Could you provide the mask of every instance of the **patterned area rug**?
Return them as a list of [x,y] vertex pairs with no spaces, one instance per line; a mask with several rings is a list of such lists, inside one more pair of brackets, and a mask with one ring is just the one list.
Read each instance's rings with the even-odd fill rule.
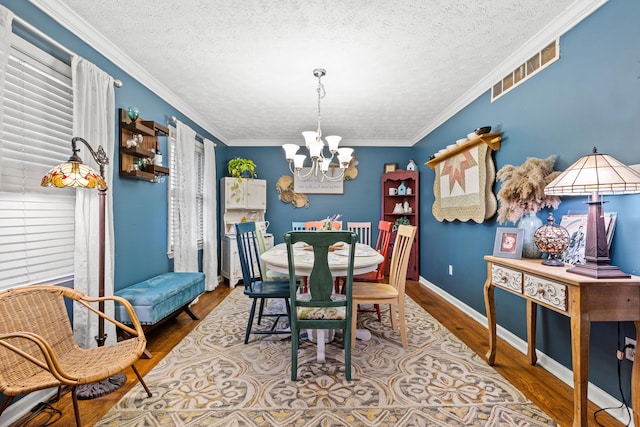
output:
[[139,383],[115,405],[97,425],[102,426],[519,426],[556,426],[553,421],[487,364],[407,296],[406,306],[409,347],[403,350],[398,332],[389,330],[389,316],[383,310],[383,324],[377,321],[374,313],[360,313],[359,322],[373,333],[370,341],[357,341],[352,355],[353,381],[344,380],[344,360],[340,332],[326,348],[326,363],[316,363],[316,344],[302,341],[299,355],[298,382],[290,381],[291,340],[287,335],[253,335],[248,345],[243,344],[249,301],[238,287],[216,308],[144,378],[155,396],[148,398]]

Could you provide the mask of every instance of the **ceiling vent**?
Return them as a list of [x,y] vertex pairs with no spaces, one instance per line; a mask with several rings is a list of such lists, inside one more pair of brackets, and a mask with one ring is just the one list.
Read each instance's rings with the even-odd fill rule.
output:
[[552,63],[559,59],[559,39],[557,39],[535,54],[529,59],[499,81],[493,85],[491,100],[492,102],[545,68]]

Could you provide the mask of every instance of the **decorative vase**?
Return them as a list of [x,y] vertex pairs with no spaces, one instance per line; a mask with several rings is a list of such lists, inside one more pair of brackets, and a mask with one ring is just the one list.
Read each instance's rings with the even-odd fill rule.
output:
[[522,217],[516,227],[524,229],[524,237],[522,255],[525,258],[541,258],[542,253],[535,243],[534,240],[534,235],[537,229],[541,227],[543,223],[541,219],[537,217],[535,213],[529,213]]

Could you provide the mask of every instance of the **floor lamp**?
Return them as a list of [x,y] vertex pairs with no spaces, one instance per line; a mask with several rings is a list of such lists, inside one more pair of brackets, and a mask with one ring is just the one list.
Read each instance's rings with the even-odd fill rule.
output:
[[615,266],[610,265],[608,242],[607,235],[604,224],[604,215],[600,195],[607,194],[629,194],[640,193],[640,174],[628,167],[609,155],[598,153],[595,146],[591,154],[583,156],[546,186],[544,190],[545,194],[561,196],[574,195],[584,195],[591,196],[588,205],[587,226],[585,240],[585,264],[579,264],[566,271],[596,278],[626,278],[631,277]]
[[[95,152],[85,139],[78,137],[74,137],[71,142],[72,146],[72,154],[68,161],[57,166],[50,170],[42,179],[41,185],[61,188],[66,187],[97,188],[99,195],[99,269],[98,296],[103,297],[105,293],[105,213],[107,186],[104,177],[104,167],[110,163],[108,157],[101,145]],[[122,372],[114,376],[102,381],[86,385],[82,385],[77,388],[77,395],[79,399],[90,399],[99,397],[110,393],[122,386],[126,381],[126,377]],[[96,173],[92,168],[82,162],[78,155],[79,149],[77,145],[78,140],[84,144],[100,167],[100,174]],[[98,334],[95,338],[98,346],[103,346],[107,336],[104,331],[104,319],[99,316]],[[99,310],[104,313],[104,302],[100,301]]]

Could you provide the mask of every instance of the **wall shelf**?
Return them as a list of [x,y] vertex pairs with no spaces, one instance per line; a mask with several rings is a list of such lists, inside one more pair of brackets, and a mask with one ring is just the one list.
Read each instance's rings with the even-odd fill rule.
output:
[[495,132],[480,135],[450,149],[436,157],[424,163],[433,169],[434,169],[437,164],[478,145],[482,143],[486,144],[494,151],[498,151],[500,148],[501,136],[502,132]]
[[[119,144],[120,164],[119,175],[125,178],[134,179],[152,182],[156,182],[158,176],[165,176],[169,175],[169,168],[151,163],[155,156],[155,150],[157,143],[157,138],[163,136],[168,136],[169,132],[167,127],[153,121],[146,121],[139,118],[135,121],[129,119],[126,109],[119,109]],[[133,139],[134,135],[142,135],[142,141],[139,145],[131,147],[127,147],[127,141]],[[147,164],[141,170],[138,164],[140,159],[145,159]]]

